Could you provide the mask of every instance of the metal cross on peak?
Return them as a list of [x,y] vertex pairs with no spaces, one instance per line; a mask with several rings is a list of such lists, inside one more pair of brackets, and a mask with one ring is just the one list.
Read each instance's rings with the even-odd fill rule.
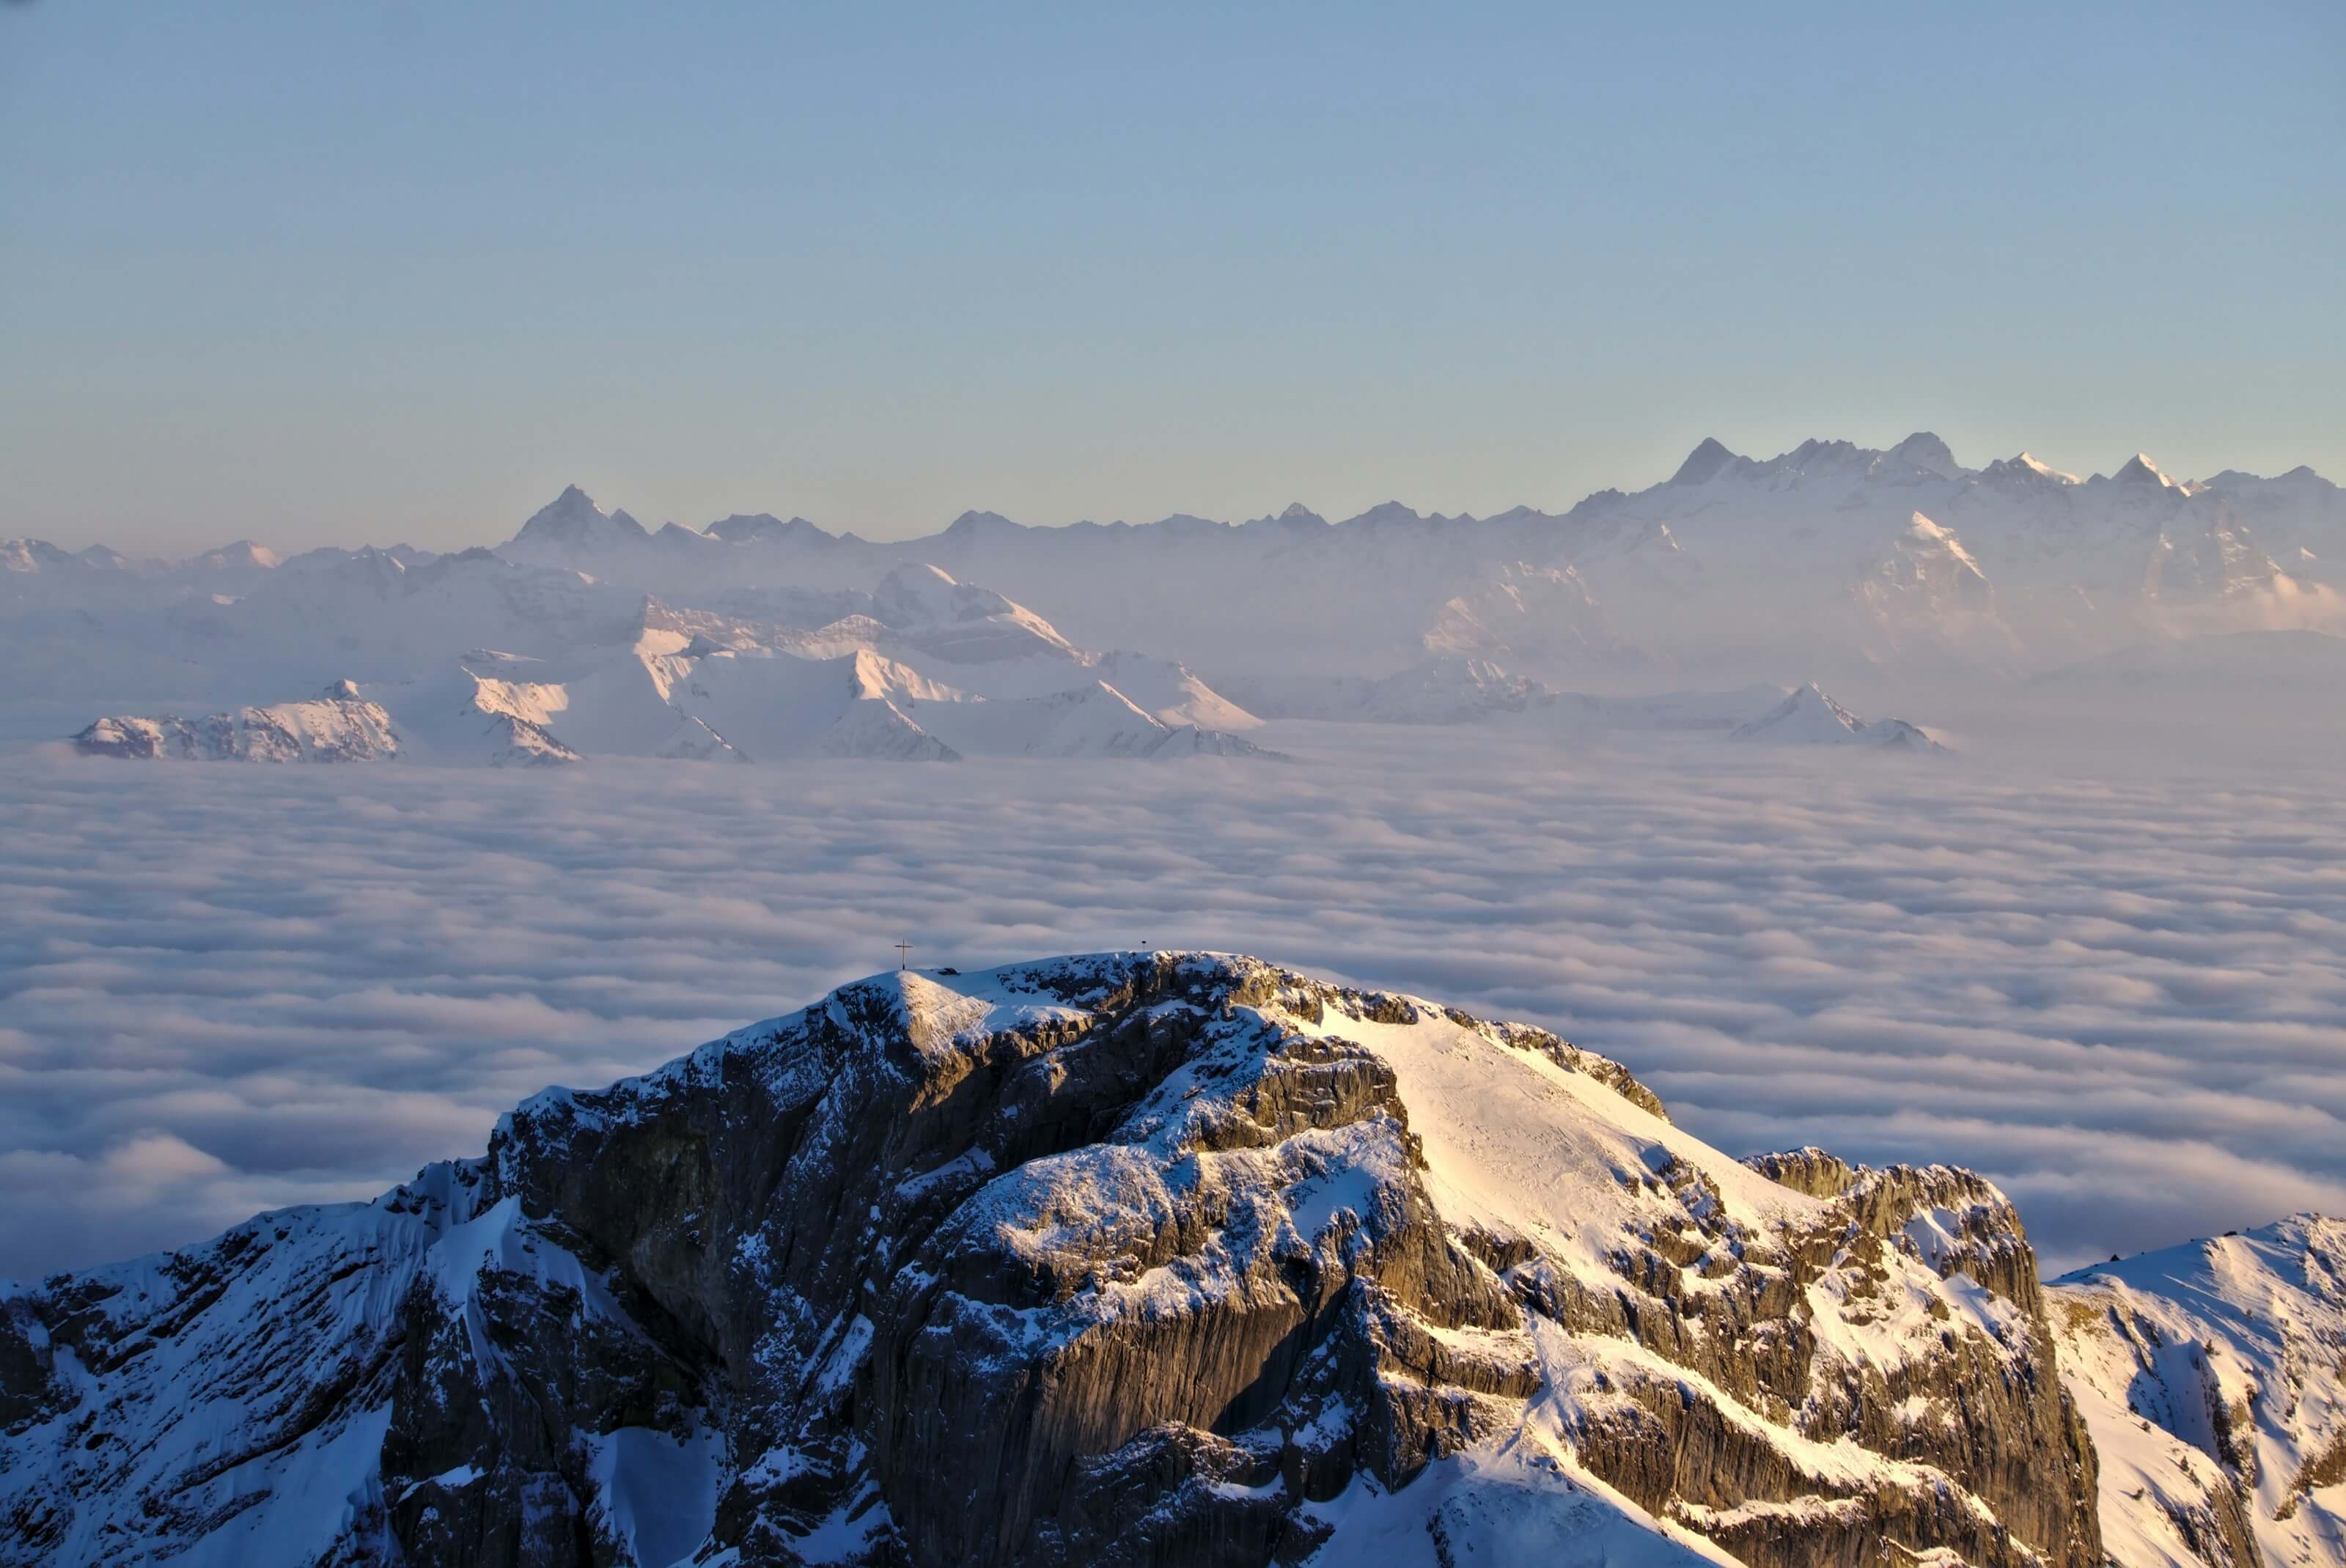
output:
[[895,945],[903,955],[900,961],[900,970],[909,970],[909,954],[911,944],[907,942],[901,942]]

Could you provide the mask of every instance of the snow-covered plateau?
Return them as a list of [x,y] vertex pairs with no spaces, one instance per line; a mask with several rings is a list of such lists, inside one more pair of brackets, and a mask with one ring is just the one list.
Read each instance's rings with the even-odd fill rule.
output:
[[9,1288],[0,1305],[0,1560],[14,1563],[1264,1563],[2245,1564],[2345,1562],[2346,1230],[2310,1216],[2043,1285],[2018,1213],[1985,1179],[1945,1166],[1859,1168],[1812,1147],[1738,1162],[1682,1130],[1627,1068],[1542,1031],[1227,955],[1138,951],[872,977],[603,1091],[546,1090],[501,1120],[483,1157],[435,1166],[375,1201],[269,1212],[203,1245]]

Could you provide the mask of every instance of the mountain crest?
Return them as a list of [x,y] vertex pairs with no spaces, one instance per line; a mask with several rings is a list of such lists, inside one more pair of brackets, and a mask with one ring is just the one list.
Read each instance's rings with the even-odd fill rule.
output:
[[1916,432],[1890,450],[1889,456],[1908,465],[1945,479],[1960,478],[1965,471],[1958,464],[1946,443],[1932,432]]
[[2077,475],[2055,469],[2024,450],[2013,457],[1991,463],[1983,473],[1985,477],[2020,481],[2031,484],[2073,485],[2080,483]]
[[640,542],[650,537],[647,530],[624,510],[605,511],[576,484],[567,485],[556,499],[531,516],[514,537],[513,544],[571,545]]
[[1680,485],[1697,484],[1708,482],[1731,464],[1744,461],[1714,437],[1705,437],[1683,462],[1668,483]]
[[[55,1278],[0,1299],[0,1410],[11,1423],[0,1528],[36,1531],[31,1559],[66,1568],[120,1560],[122,1542],[217,1562],[783,1563],[1243,1568],[1390,1561],[1392,1541],[1431,1542],[1454,1562],[1516,1562],[1528,1540],[1592,1561],[1665,1566],[1729,1557],[1793,1568],[1885,1560],[2100,1568],[2091,1445],[2064,1403],[2035,1259],[2011,1204],[1985,1179],[1944,1166],[1865,1169],[1811,1150],[1746,1166],[1685,1132],[1627,1068],[1541,1030],[1221,953],[1127,952],[875,976],[602,1091],[547,1090],[499,1121],[484,1157],[434,1166],[375,1202],[280,1210],[168,1257]],[[480,1542],[539,1543],[492,1559]]]

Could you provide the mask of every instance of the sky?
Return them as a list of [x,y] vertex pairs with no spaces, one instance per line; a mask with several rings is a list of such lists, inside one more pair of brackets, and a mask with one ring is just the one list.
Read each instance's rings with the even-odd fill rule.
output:
[[1592,488],[1657,482],[1706,433],[1764,455],[1820,434],[1883,444],[1929,427],[1974,463],[2026,447],[2065,469],[2108,472],[2140,447],[2173,472],[2345,470],[2346,11],[2325,0],[2232,5],[950,6],[115,3],[0,5],[0,534],[168,553],[247,535],[286,545],[403,539],[434,547],[502,538],[568,481],[653,523],[769,510],[884,539],[929,533],[968,506],[1033,521],[1262,514],[1298,498],[1335,517],[1392,496],[1442,511],[1566,505]]
[[2105,776],[1934,759],[1905,766],[1831,748],[1708,762],[1725,743],[1564,752],[1474,728],[1317,727],[1277,738],[1297,762],[811,764],[786,770],[603,760],[561,770],[130,766],[24,750],[0,763],[0,1278],[23,1278],[196,1240],[268,1206],[378,1195],[429,1160],[478,1155],[496,1115],[548,1083],[596,1087],[898,962],[972,967],[1140,945],[1248,951],[1311,972],[1540,1024],[1629,1065],[1688,1131],[1735,1156],[1816,1143],[1854,1160],[1954,1161],[1990,1175],[2015,1201],[2049,1271],[2346,1202],[2346,821],[2331,776],[2197,759]]

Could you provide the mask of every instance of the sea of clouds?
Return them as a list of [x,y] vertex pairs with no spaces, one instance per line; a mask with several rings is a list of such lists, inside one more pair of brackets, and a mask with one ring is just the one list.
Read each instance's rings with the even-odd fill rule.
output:
[[1311,728],[1273,737],[1292,762],[825,764],[788,769],[608,762],[547,773],[130,764],[21,749],[0,765],[0,1275],[19,1278],[194,1240],[266,1206],[372,1195],[429,1160],[478,1152],[497,1113],[547,1083],[596,1085],[895,962],[974,966],[1066,952],[1147,945],[1247,950],[1313,972],[1538,1023],[1630,1064],[1690,1129],[1736,1155],[1815,1142],[1858,1159],[1953,1160],[1987,1171],[2015,1197],[2049,1263],[2064,1266],[2318,1207],[2346,1213],[2346,795],[2326,773],[2030,774],[1975,760],[1758,753],[1710,738],[1570,754],[1469,731]]

